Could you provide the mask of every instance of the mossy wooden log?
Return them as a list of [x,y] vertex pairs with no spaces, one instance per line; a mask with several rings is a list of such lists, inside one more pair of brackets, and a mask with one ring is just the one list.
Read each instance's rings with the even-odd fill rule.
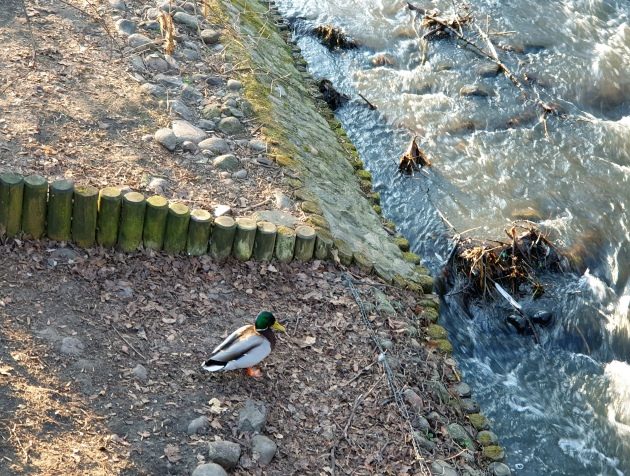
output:
[[23,199],[23,190],[24,184],[22,175],[13,173],[5,173],[0,175],[0,233],[11,237],[14,236],[20,231]]
[[203,255],[207,252],[208,248],[210,234],[210,230],[212,222],[212,216],[208,211],[200,209],[194,209],[190,214],[190,220],[188,232],[188,238],[186,248],[187,254],[193,256],[199,256]]
[[29,175],[24,180],[23,202],[22,217],[22,230],[27,237],[35,239],[41,238],[44,234],[46,230],[46,215],[47,205],[48,183],[45,177],[37,175]]
[[273,257],[277,231],[276,225],[270,222],[262,221],[257,223],[257,229],[254,244],[253,255],[255,260],[260,261],[270,261]]
[[95,242],[96,227],[97,223],[98,195],[99,191],[95,187],[89,186],[77,186],[74,191],[73,215],[72,222],[72,238],[75,243],[81,247],[86,248],[92,247]]
[[316,230],[317,237],[316,239],[314,253],[315,258],[322,260],[326,259],[330,256],[330,252],[332,248],[333,244],[333,238],[331,234],[328,230],[320,228]]
[[142,241],[146,205],[146,201],[143,194],[136,192],[129,192],[124,195],[122,200],[121,217],[119,228],[118,241],[118,248],[123,251],[130,252],[138,249]]
[[294,258],[300,261],[307,261],[312,259],[314,251],[316,239],[316,234],[315,229],[309,226],[299,226],[296,230],[296,237],[294,254]]
[[146,202],[146,209],[143,233],[143,241],[145,249],[157,250],[161,250],[163,246],[169,205],[167,198],[157,195],[148,198]]
[[169,205],[164,241],[164,250],[169,253],[175,254],[183,252],[186,248],[188,234],[188,230],[190,218],[190,211],[189,207],[182,203],[175,202]]
[[218,261],[222,261],[226,259],[230,256],[236,231],[236,223],[233,218],[226,216],[220,216],[215,219],[210,242],[210,254],[212,258]]
[[275,248],[275,255],[278,261],[285,263],[292,261],[294,254],[296,235],[294,230],[285,226],[279,226],[277,229]]
[[74,183],[68,180],[56,180],[51,183],[49,187],[49,193],[47,215],[47,234],[50,239],[60,241],[69,241],[71,237],[72,210],[73,204]]
[[248,218],[238,218],[236,221],[237,226],[233,246],[233,254],[239,261],[248,261],[252,256],[257,227],[255,220]]
[[340,263],[346,266],[351,266],[353,259],[353,253],[351,248],[346,243],[341,240],[336,239],[338,240],[334,240],[334,246],[335,246]]
[[108,248],[112,248],[116,245],[118,238],[122,198],[122,191],[116,187],[107,187],[99,191],[98,221],[97,219],[97,242],[102,246]]

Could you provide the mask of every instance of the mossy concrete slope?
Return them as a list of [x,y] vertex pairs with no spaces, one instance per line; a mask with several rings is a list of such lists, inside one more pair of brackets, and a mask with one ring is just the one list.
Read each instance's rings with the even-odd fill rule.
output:
[[263,132],[272,145],[278,163],[292,169],[302,180],[304,189],[300,195],[318,203],[335,239],[345,241],[358,261],[372,262],[377,273],[389,281],[397,274],[410,278],[416,274],[413,264],[405,261],[400,250],[383,228],[381,220],[361,190],[347,151],[342,147],[338,135],[319,111],[313,97],[313,83],[309,85],[296,67],[289,47],[277,29],[267,7],[254,0],[233,0],[224,2],[224,11],[231,17],[229,22],[236,26],[235,37],[228,47],[233,61],[244,73],[243,78],[246,88],[246,95],[264,127]]

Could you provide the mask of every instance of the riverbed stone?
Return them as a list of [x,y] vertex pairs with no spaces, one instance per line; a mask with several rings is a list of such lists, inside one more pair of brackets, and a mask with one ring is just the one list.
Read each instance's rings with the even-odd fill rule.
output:
[[139,33],[129,34],[127,41],[129,46],[133,48],[137,48],[154,43],[151,39],[144,35]]
[[185,120],[176,120],[172,122],[172,129],[179,142],[189,141],[193,142],[197,144],[207,138],[207,133],[201,129],[193,125],[189,122]]
[[168,105],[172,113],[176,114],[187,121],[193,121],[195,117],[194,112],[182,101],[178,99],[174,99],[176,100],[169,101]]
[[176,148],[178,143],[178,139],[171,128],[161,128],[156,131],[154,135],[155,141],[170,151],[174,151]]
[[62,340],[60,349],[61,353],[68,355],[75,356],[82,354],[85,348],[85,347],[81,340],[75,337],[64,337]]
[[439,476],[437,475],[444,476],[459,476],[456,470],[449,464],[442,460],[435,460],[431,465],[431,470],[434,476]]
[[206,463],[200,465],[196,467],[191,476],[228,476],[228,473],[219,465],[215,463]]
[[431,452],[436,447],[436,443],[432,441],[427,437],[425,432],[418,431],[414,431],[413,436],[419,446]]
[[252,439],[252,447],[253,457],[257,460],[259,465],[263,466],[267,465],[271,462],[277,451],[277,446],[275,442],[267,436],[261,435],[255,435]]
[[201,149],[210,151],[215,154],[220,155],[229,153],[230,149],[228,142],[226,140],[219,137],[209,137],[198,144]]
[[178,89],[184,86],[183,80],[178,76],[168,75],[161,73],[155,74],[155,81],[167,88]]
[[241,81],[233,79],[229,79],[227,82],[227,89],[230,91],[234,92],[238,92],[242,89],[242,85]]
[[199,25],[199,21],[197,17],[188,13],[182,12],[176,12],[173,16],[174,22],[183,25],[193,29],[197,29]]
[[464,382],[461,382],[456,385],[455,385],[454,389],[456,393],[459,397],[465,398],[470,397],[471,393],[471,389],[469,385]]
[[511,471],[509,467],[505,464],[500,462],[493,462],[488,466],[488,470],[491,472],[492,476],[511,476]]
[[228,135],[234,135],[242,133],[245,129],[241,122],[235,117],[225,117],[219,122],[218,127],[220,131]]
[[469,413],[468,418],[470,422],[476,430],[480,431],[481,430],[487,430],[489,427],[489,423],[487,419],[484,415],[480,413],[470,414]]
[[488,459],[493,461],[498,462],[502,461],[505,457],[505,453],[502,447],[495,445],[490,445],[482,448],[482,456]]
[[208,28],[201,31],[200,36],[203,42],[208,45],[213,45],[219,42],[221,35],[220,31]]
[[452,423],[447,426],[447,432],[455,442],[461,446],[472,450],[476,450],[476,445],[472,437],[464,428],[464,427],[456,423]]
[[494,63],[484,63],[477,68],[477,74],[482,77],[493,77],[498,75],[500,71],[500,67]]
[[115,22],[115,27],[117,32],[123,35],[131,35],[135,33],[137,29],[135,22],[127,19],[120,19]]
[[199,90],[192,86],[185,84],[181,91],[181,98],[185,101],[191,102],[192,103],[196,103],[200,102],[203,98],[203,94]]
[[157,53],[153,53],[144,58],[144,62],[146,67],[150,70],[155,71],[162,73],[168,71],[169,67],[168,62]]
[[489,446],[498,444],[498,436],[491,431],[483,430],[478,432],[476,439],[483,446]]
[[237,157],[232,154],[225,154],[217,157],[213,160],[213,164],[216,169],[224,171],[234,171],[240,166],[240,162]]
[[439,325],[435,324],[432,324],[427,327],[427,334],[430,338],[435,339],[445,339],[449,336],[445,328]]
[[461,407],[464,412],[468,414],[474,413],[478,413],[480,410],[480,405],[475,401],[469,398],[466,398],[461,400]]
[[263,428],[267,419],[267,406],[262,402],[257,400],[247,399],[244,406],[239,413],[239,417],[238,430],[241,432],[247,432],[251,433],[260,432]]
[[220,465],[225,469],[229,471],[236,467],[240,458],[241,452],[241,447],[238,443],[220,440],[222,441],[213,441],[208,443],[208,456],[211,461]]
[[469,97],[487,97],[492,95],[492,90],[488,87],[484,85],[478,84],[473,84],[469,85],[466,85],[461,88],[459,92],[460,96]]
[[155,84],[149,83],[145,83],[140,86],[141,90],[147,94],[160,98],[166,97],[167,93],[166,89],[163,87]]

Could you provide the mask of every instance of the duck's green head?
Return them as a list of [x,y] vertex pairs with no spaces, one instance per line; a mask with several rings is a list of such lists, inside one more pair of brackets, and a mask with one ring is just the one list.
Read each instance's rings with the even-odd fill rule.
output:
[[257,331],[262,331],[270,328],[276,331],[281,332],[286,332],[286,328],[276,321],[275,316],[271,312],[267,311],[261,311],[257,317],[255,323],[255,327]]

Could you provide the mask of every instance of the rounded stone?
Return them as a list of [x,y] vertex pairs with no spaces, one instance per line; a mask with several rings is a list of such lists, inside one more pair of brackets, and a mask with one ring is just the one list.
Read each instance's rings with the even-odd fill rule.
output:
[[228,473],[220,465],[213,463],[200,464],[193,472],[191,476],[228,476]]
[[213,166],[219,170],[226,171],[233,171],[237,169],[240,165],[240,161],[234,155],[230,154],[227,154],[216,157],[213,161]]
[[201,31],[200,36],[203,42],[208,45],[213,45],[219,42],[221,36],[220,32],[212,29],[205,29]]
[[226,470],[230,470],[236,467],[240,458],[241,452],[241,446],[237,443],[226,441],[214,441],[209,443],[208,444],[209,458],[211,461],[220,465]]
[[130,47],[134,48],[138,48],[150,44],[152,44],[152,40],[146,36],[138,33],[134,33],[129,36],[127,40]]
[[229,145],[227,141],[221,138],[217,137],[209,137],[198,144],[201,150],[208,150],[216,154],[227,154],[230,150]]
[[502,447],[495,445],[491,445],[482,448],[482,456],[490,460],[497,462],[502,461],[505,457],[505,453]]
[[443,460],[435,460],[431,465],[431,469],[433,474],[443,476],[458,476],[457,471],[451,466]]
[[154,53],[144,58],[144,62],[146,67],[150,70],[159,72],[163,73],[169,70],[169,65],[167,61],[158,54]]
[[511,470],[506,464],[498,462],[492,462],[488,467],[488,468],[493,476],[511,476]]
[[460,382],[454,388],[457,395],[463,398],[465,398],[470,397],[471,393],[471,389],[469,385],[464,382]]
[[229,135],[233,135],[241,133],[246,129],[236,117],[229,116],[224,118],[220,121],[218,126],[219,130],[225,134]]
[[204,140],[207,136],[207,133],[201,129],[193,125],[189,122],[184,120],[175,120],[172,124],[172,128],[173,132],[177,138],[180,142],[189,141],[193,142],[197,144]]
[[156,131],[154,135],[155,141],[170,151],[174,151],[178,143],[178,139],[174,133],[170,128],[161,128]]
[[490,446],[498,444],[498,436],[491,431],[485,430],[481,430],[477,435],[477,441],[483,446]]
[[238,430],[241,432],[249,432],[251,433],[260,432],[266,423],[267,413],[267,409],[264,403],[259,401],[248,399],[245,403],[244,408],[239,413],[239,417]]
[[135,33],[137,28],[136,24],[132,21],[127,19],[120,19],[115,22],[115,27],[118,33],[125,35],[130,35]]
[[241,180],[243,180],[247,178],[248,174],[247,170],[243,169],[237,171],[233,174],[233,178]]
[[198,28],[199,22],[196,16],[187,13],[181,12],[176,12],[173,16],[174,22],[187,26],[194,29]]
[[242,88],[242,84],[239,80],[229,79],[227,83],[227,89],[230,91],[237,92],[241,90]]
[[261,466],[267,465],[271,462],[277,451],[277,446],[275,442],[266,436],[262,435],[255,435],[252,439],[252,448],[254,459],[256,459]]
[[131,371],[134,376],[138,379],[142,381],[146,381],[148,378],[148,372],[146,368],[142,365],[138,364]]
[[200,417],[193,419],[189,424],[187,428],[187,433],[190,435],[206,433],[210,427],[208,418],[204,416],[200,416]]
[[459,92],[460,96],[467,96],[486,97],[492,95],[492,90],[483,85],[476,84],[472,85],[466,85],[461,88]]

